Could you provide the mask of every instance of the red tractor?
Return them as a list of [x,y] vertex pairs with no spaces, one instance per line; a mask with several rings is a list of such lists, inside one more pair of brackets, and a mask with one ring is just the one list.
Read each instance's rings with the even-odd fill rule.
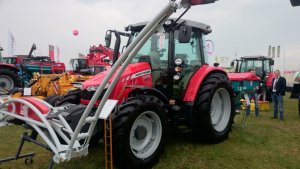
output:
[[17,55],[10,57],[2,57],[3,63],[0,63],[0,92],[4,92],[4,93],[16,87],[17,88],[26,86],[32,78],[34,72],[38,72],[42,74],[59,73],[65,72],[65,67],[64,63],[52,61],[48,56],[35,56],[37,57],[32,56],[33,51],[37,48],[35,44],[33,44],[30,51],[28,55]]
[[[249,70],[254,70],[257,76],[261,79],[260,82],[260,87],[259,94],[261,94],[261,100],[265,101],[266,100],[271,100],[271,93],[269,89],[272,84],[272,80],[274,76],[273,68],[274,62],[274,61],[271,57],[263,56],[257,55],[259,56],[248,56],[242,57],[239,59],[235,60],[236,62],[235,68],[234,72],[238,73],[249,72]],[[230,66],[234,66],[234,62],[232,62]]]
[[69,60],[72,67],[73,71],[69,72],[72,74],[93,75],[94,75],[107,69],[111,66],[110,62],[113,60],[113,56],[114,52],[113,50],[104,46],[100,44],[97,48],[97,46],[92,46],[89,51],[89,54],[85,57],[73,59]]
[[[209,25],[180,18],[194,5],[213,3],[216,0],[207,0],[203,1],[195,0],[182,0],[178,2],[171,0],[152,21],[130,25],[125,29],[133,35],[129,38],[130,44],[109,71],[105,71],[82,83],[81,105],[72,105],[62,108],[54,108],[43,102],[39,102],[35,99],[17,99],[7,101],[0,105],[0,110],[7,104],[19,102],[29,107],[28,117],[23,118],[5,111],[0,111],[5,116],[11,116],[33,125],[38,133],[42,135],[43,139],[54,153],[53,160],[57,163],[76,157],[87,155],[87,150],[90,143],[103,129],[102,121],[98,118],[102,116],[102,111],[111,112],[107,108],[114,108],[111,115],[112,121],[112,141],[114,162],[121,168],[150,168],[158,161],[166,143],[167,133],[171,128],[185,128],[185,131],[190,131],[196,140],[212,143],[217,143],[227,139],[233,122],[234,114],[234,96],[232,87],[227,75],[222,69],[208,65],[205,44],[205,35],[212,31]],[[176,19],[169,19],[170,16],[182,7],[186,10]],[[40,119],[41,123],[31,123],[33,119]],[[118,105],[114,107],[109,104],[111,100]],[[109,44],[111,38],[106,38]],[[35,112],[39,117],[33,117]],[[43,131],[49,131],[47,135]],[[59,138],[65,140],[62,143]]]
[[[204,140],[211,143],[219,143],[227,138],[233,121],[234,113],[233,91],[226,73],[221,69],[207,65],[207,57],[204,42],[205,35],[211,32],[210,26],[202,23],[181,19],[168,19],[152,33],[150,38],[146,40],[144,45],[132,55],[133,59],[126,67],[123,73],[118,77],[114,74],[103,89],[107,92],[109,86],[113,83],[113,79],[118,79],[108,98],[118,100],[118,104],[113,113],[113,134],[114,156],[118,166],[128,166],[125,168],[142,168],[151,166],[157,161],[165,145],[166,135],[169,128],[178,128],[183,126],[192,133],[197,140]],[[82,83],[82,88],[81,103],[87,105],[92,99],[99,85],[103,83],[108,72],[101,72],[92,78]],[[134,40],[145,27],[146,22],[127,26],[126,30],[131,32]],[[84,110],[77,109],[69,114],[81,114]],[[96,105],[102,102],[103,94],[97,98]],[[71,123],[77,124],[79,121],[74,118]],[[99,131],[104,130],[99,127]]]

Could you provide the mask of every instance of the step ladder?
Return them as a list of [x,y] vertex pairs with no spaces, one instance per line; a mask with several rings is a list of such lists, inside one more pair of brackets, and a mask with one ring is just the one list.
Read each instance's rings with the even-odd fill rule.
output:
[[112,116],[111,114],[107,120],[104,120],[104,138],[105,154],[105,168],[108,169],[113,169],[113,163],[112,140]]

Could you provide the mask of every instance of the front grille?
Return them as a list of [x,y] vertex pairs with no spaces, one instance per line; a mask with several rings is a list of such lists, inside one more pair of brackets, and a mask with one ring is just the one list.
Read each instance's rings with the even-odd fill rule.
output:
[[[95,93],[95,91],[93,91],[83,90],[81,94],[81,98],[84,100],[91,100],[91,99]],[[106,91],[106,89],[105,89],[98,98],[97,100],[101,100],[103,97]]]

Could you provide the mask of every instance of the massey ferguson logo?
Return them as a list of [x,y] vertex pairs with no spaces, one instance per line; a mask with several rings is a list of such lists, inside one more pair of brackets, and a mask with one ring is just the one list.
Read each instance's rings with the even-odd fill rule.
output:
[[136,78],[142,76],[151,74],[151,69],[148,69],[134,74],[131,76],[131,79]]

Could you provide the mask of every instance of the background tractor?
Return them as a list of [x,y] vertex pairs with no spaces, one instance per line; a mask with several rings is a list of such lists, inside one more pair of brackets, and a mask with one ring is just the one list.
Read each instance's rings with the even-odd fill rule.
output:
[[107,69],[111,67],[110,61],[112,63],[114,51],[111,49],[104,46],[100,44],[98,47],[94,46],[90,47],[89,52],[87,56],[79,58],[71,59],[70,62],[71,66],[73,70],[69,72],[71,73],[70,74],[92,75],[94,75]]
[[235,66],[234,72],[239,73],[245,72],[249,72],[250,69],[254,70],[257,76],[260,77],[260,89],[258,94],[262,94],[260,100],[266,101],[265,100],[271,101],[271,93],[268,88],[272,85],[272,80],[274,76],[273,69],[274,61],[271,57],[263,56],[245,56],[235,60],[236,65],[235,63],[234,65],[234,60],[231,64],[231,66]]
[[28,55],[18,55],[11,57],[2,57],[3,63],[0,63],[0,92],[6,92],[14,88],[15,87],[22,87],[26,86],[33,77],[33,73],[35,72],[39,72],[40,74],[61,73],[65,72],[65,67],[64,63],[52,61],[50,59],[48,56],[38,56],[36,57],[32,56],[33,51],[37,48],[35,44],[33,44]]

